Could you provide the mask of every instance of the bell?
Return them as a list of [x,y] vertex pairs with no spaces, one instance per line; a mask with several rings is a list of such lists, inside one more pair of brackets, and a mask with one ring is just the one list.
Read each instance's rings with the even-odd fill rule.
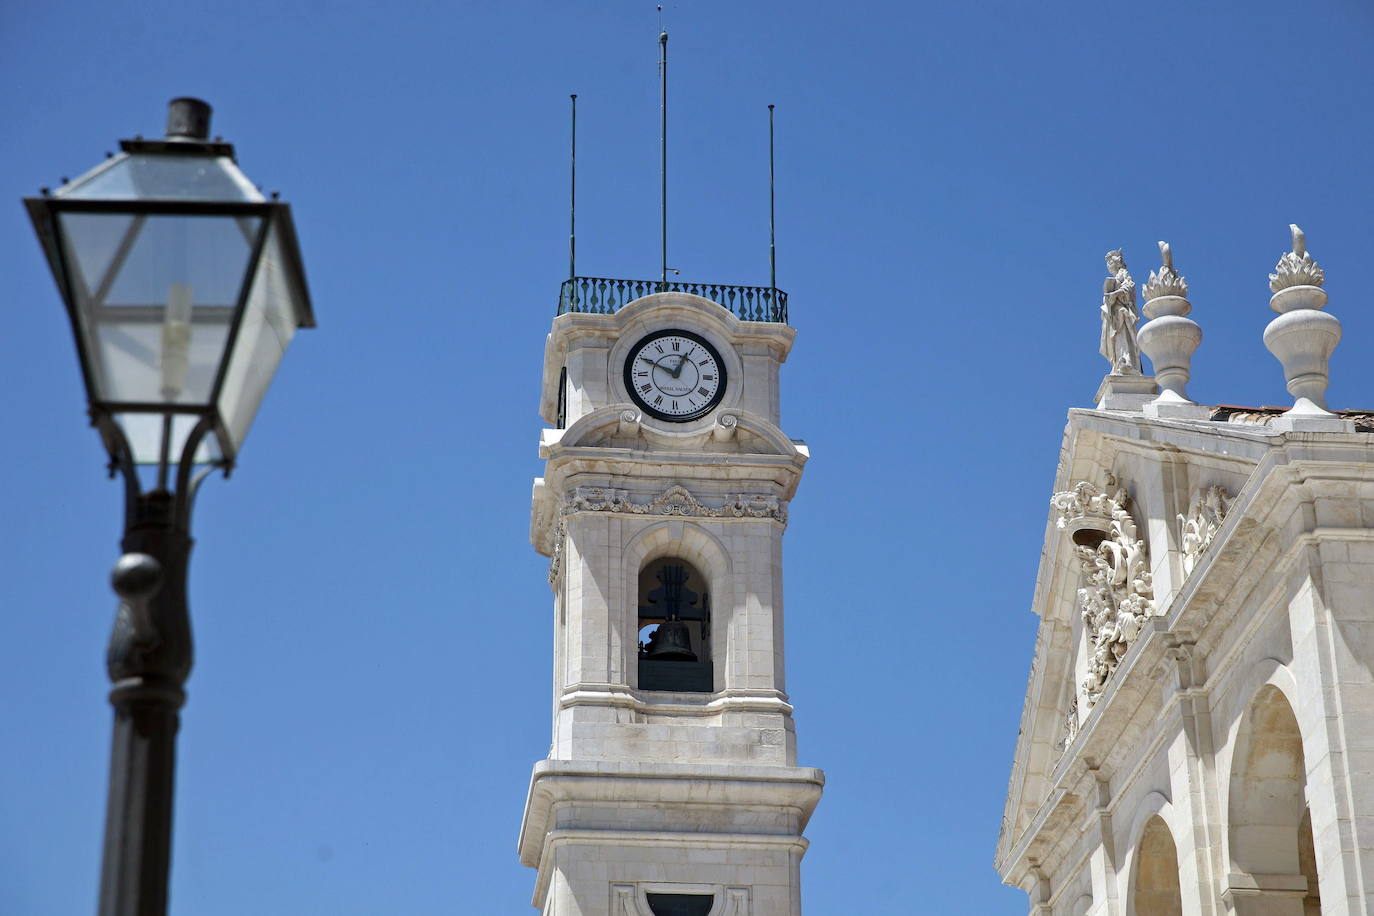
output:
[[684,621],[673,619],[662,622],[650,637],[646,649],[645,658],[662,661],[697,661],[697,657],[690,647],[690,636],[687,624]]

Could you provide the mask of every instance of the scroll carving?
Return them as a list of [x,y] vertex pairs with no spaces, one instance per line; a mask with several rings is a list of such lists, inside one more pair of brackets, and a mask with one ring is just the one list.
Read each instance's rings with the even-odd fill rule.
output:
[[1220,529],[1233,501],[1232,497],[1220,485],[1212,485],[1193,494],[1188,513],[1177,516],[1180,527],[1180,542],[1184,575],[1190,575]]
[[1082,685],[1088,708],[1094,705],[1147,618],[1156,614],[1147,548],[1130,513],[1128,495],[1109,474],[1106,489],[1085,481],[1052,497],[1052,505],[1059,510],[1058,526],[1071,532],[1082,583],[1076,595],[1089,641],[1088,675]]

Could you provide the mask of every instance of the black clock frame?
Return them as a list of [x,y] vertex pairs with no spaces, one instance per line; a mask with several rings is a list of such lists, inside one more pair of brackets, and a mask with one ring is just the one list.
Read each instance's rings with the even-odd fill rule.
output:
[[[631,347],[624,363],[622,377],[625,388],[631,399],[646,413],[655,418],[669,422],[690,422],[708,414],[720,404],[728,386],[728,371],[720,353],[708,340],[699,334],[681,329],[662,329],[647,334]],[[689,414],[669,414],[655,408],[642,399],[634,386],[632,371],[635,357],[644,347],[655,339],[669,336],[676,336],[694,341],[708,351],[718,367],[719,384],[714,395],[703,407]]]

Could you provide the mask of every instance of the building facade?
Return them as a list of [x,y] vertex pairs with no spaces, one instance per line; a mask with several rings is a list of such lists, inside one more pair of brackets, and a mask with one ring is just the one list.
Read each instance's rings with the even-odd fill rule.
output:
[[532,904],[546,916],[788,916],[799,913],[803,830],[822,793],[823,773],[798,764],[791,706],[786,693],[783,648],[782,536],[808,451],[780,430],[779,370],[793,342],[782,294],[773,289],[647,284],[579,279],[568,281],[545,347],[541,413],[547,423],[538,448],[547,465],[532,494],[531,541],[550,560],[549,579],[553,592],[552,739],[549,756],[534,766],[519,841],[520,860],[537,871]]
[[[1102,347],[1111,367],[1094,408],[1069,411],[1032,606],[1040,621],[995,864],[1005,882],[1024,889],[1037,916],[1301,915],[1374,913],[1374,425],[1369,414],[1325,410],[1326,360],[1340,336],[1339,322],[1324,312],[1323,276],[1294,226],[1294,245],[1270,278],[1275,313],[1264,340],[1282,365],[1295,403],[1289,410],[1203,407],[1186,398],[1189,358],[1201,335],[1188,317],[1187,289],[1162,242],[1163,264],[1144,286],[1146,324],[1136,334],[1133,284],[1118,251],[1104,289]],[[1154,363],[1155,378],[1141,374],[1137,341]]]

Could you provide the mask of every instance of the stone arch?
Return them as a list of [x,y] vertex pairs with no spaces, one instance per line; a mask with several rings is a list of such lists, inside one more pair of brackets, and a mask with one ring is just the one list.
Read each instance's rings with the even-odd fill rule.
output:
[[[622,554],[622,594],[625,598],[620,612],[627,632],[638,633],[638,601],[641,573],[652,564],[667,557],[683,560],[702,576],[701,589],[713,596],[723,593],[733,568],[729,552],[715,535],[700,525],[683,519],[667,518],[642,529],[628,540]],[[709,658],[725,659],[731,607],[727,600],[712,603],[712,620],[709,630]],[[627,657],[623,661],[625,672],[636,672],[632,686],[638,687],[638,640],[626,640]],[[720,690],[723,664],[715,666],[713,689]]]
[[1159,814],[1152,814],[1145,823],[1133,850],[1128,908],[1128,916],[1182,916],[1182,895],[1177,847],[1170,827]]
[[1299,840],[1306,810],[1306,770],[1301,733],[1290,696],[1271,679],[1256,691],[1241,718],[1232,746],[1227,797],[1227,833],[1232,892],[1239,902],[1269,898],[1285,912],[1301,913],[1305,882],[1302,878]]

